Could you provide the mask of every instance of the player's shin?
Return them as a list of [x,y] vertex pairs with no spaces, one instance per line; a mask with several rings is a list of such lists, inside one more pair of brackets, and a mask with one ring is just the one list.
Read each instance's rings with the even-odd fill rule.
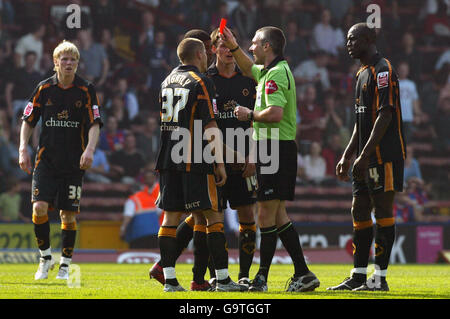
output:
[[39,216],[33,212],[32,218],[36,240],[39,248],[41,257],[45,259],[51,259],[50,236],[50,228],[47,214]]
[[211,225],[207,226],[207,242],[210,255],[212,256],[216,271],[216,278],[219,283],[225,283],[230,280],[228,270],[228,257],[227,244],[224,232],[224,227],[223,223],[218,222]]
[[249,270],[252,263],[255,250],[256,232],[256,226],[254,222],[252,223],[240,223],[239,234],[239,255],[240,267],[239,274],[238,278],[249,278]]
[[261,235],[260,250],[260,266],[258,271],[258,275],[259,274],[263,275],[266,281],[268,280],[268,275],[270,267],[273,257],[275,253],[277,240],[277,231],[276,224],[272,226],[263,228],[260,228]]
[[71,262],[74,248],[75,244],[77,227],[76,221],[71,222],[62,222],[61,227],[61,232],[62,248],[61,255],[60,266],[69,266]]
[[395,221],[393,217],[389,218],[377,219],[375,241],[375,275],[379,276],[383,279],[385,279],[391,253],[395,238]]
[[192,270],[193,272],[193,280],[198,284],[203,284],[209,257],[209,253],[208,248],[206,234],[206,226],[202,225],[195,225],[194,228],[193,240],[194,248],[194,265]]
[[367,269],[370,251],[373,239],[373,224],[371,219],[366,221],[353,221],[353,251],[354,267],[352,271],[352,276],[355,277],[361,281],[365,281],[367,274]]
[[161,265],[163,269],[165,280],[166,283],[174,286],[178,286],[178,282],[176,278],[175,269],[177,247],[176,232],[176,226],[161,226],[158,235],[158,242],[160,250],[161,260]]

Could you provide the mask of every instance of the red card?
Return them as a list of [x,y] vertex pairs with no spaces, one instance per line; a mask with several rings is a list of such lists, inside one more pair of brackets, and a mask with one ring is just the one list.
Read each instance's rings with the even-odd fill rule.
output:
[[227,21],[227,19],[223,18],[222,18],[220,22],[219,30],[220,34],[223,34],[223,30],[226,25]]

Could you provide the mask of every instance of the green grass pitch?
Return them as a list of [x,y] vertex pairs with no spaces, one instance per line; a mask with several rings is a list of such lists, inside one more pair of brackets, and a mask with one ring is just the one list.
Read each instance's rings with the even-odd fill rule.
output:
[[[369,299],[396,298],[409,299],[434,298],[432,299],[450,298],[450,267],[446,265],[390,265],[388,275],[388,281],[391,291],[387,292],[328,292],[326,288],[337,284],[347,277],[352,266],[348,265],[314,264],[309,267],[317,275],[321,282],[321,286],[313,292],[303,293],[285,293],[285,286],[286,282],[292,274],[293,269],[292,265],[272,265],[269,280],[269,291],[264,293],[246,293],[190,292],[164,293],[160,284],[155,280],[149,280],[148,271],[150,265],[140,264],[86,264],[78,264],[80,268],[79,287],[68,288],[67,283],[55,279],[56,273],[56,268],[50,272],[48,280],[34,281],[34,274],[38,265],[26,264],[0,264],[0,299],[26,299],[33,298],[56,299],[62,298],[67,299],[159,299],[163,298],[178,299],[280,299],[301,299],[305,298],[316,299]],[[191,265],[187,264],[177,264],[176,268],[178,279],[183,286],[188,289],[192,278]],[[238,265],[230,265],[231,278],[237,281]],[[251,270],[251,277],[255,273],[258,267],[254,264]]]

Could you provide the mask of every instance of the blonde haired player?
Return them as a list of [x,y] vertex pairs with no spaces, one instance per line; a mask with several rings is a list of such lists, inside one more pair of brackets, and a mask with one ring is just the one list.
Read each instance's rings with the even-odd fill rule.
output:
[[[69,41],[63,41],[54,49],[53,56],[55,74],[37,85],[24,109],[23,116],[23,121],[20,134],[19,161],[20,168],[32,175],[32,217],[36,239],[41,256],[38,270],[35,275],[36,280],[48,278],[48,272],[54,265],[50,245],[50,230],[48,216],[49,209],[58,209],[61,217],[61,238],[62,246],[60,264],[57,279],[69,279],[69,266],[71,262],[76,236],[76,216],[80,211],[81,190],[84,172],[92,165],[94,151],[97,143],[102,122],[100,117],[98,101],[94,86],[80,77],[76,73],[80,57],[77,47]],[[34,167],[31,166],[30,156],[27,151],[27,146],[34,127],[41,118],[41,129]]]

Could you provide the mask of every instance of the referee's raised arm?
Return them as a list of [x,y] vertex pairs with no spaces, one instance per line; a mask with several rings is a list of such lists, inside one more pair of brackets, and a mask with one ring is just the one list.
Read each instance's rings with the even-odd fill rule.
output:
[[223,34],[219,35],[221,39],[227,48],[229,48],[239,67],[243,74],[243,75],[254,79],[252,72],[252,67],[254,63],[253,61],[240,47],[232,33],[227,27],[224,27]]

